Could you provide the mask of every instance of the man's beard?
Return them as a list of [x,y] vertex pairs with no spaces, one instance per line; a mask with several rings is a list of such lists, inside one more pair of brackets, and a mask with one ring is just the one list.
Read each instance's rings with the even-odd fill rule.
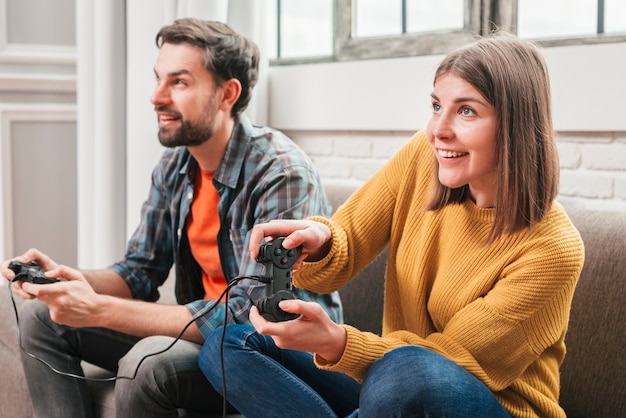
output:
[[[198,146],[209,140],[214,135],[217,112],[215,93],[215,89],[209,101],[205,107],[203,112],[204,116],[200,122],[186,121],[179,112],[172,112],[177,119],[181,121],[180,127],[172,131],[165,127],[160,128],[158,134],[159,141],[163,146],[171,148],[181,146]],[[155,111],[166,111],[165,106],[155,107]]]
[[181,146],[194,146],[201,145],[214,135],[214,130],[212,126],[201,126],[190,121],[183,121],[180,127],[171,132],[166,128],[163,127],[159,129],[158,136],[160,142],[163,146],[171,148]]

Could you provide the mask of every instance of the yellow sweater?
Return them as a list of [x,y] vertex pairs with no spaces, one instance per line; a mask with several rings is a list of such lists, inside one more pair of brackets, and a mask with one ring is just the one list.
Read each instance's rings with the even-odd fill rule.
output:
[[343,205],[330,220],[314,218],[330,226],[333,236],[332,247],[327,257],[319,262],[305,263],[294,275],[294,284],[323,294],[339,289],[389,244],[386,278],[382,337],[344,325],[347,331],[347,344],[342,357],[337,363],[329,364],[316,357],[318,367],[343,372],[361,381],[372,363],[394,348],[407,344],[425,347],[443,355],[465,368],[483,382],[514,417],[564,417],[564,412],[558,404],[559,388],[559,368],[565,355],[564,338],[567,330],[572,297],[584,260],[584,248],[579,234],[560,205],[555,202],[547,217],[532,229],[504,237],[489,246],[482,245],[493,221],[494,211],[478,207],[470,201],[435,212],[424,211],[434,173],[434,158],[424,133],[419,131],[390,161]]

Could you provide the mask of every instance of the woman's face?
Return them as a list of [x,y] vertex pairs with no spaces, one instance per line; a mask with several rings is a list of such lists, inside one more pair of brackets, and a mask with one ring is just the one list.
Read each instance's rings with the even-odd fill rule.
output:
[[490,207],[495,206],[497,177],[496,134],[497,121],[495,108],[487,101],[483,95],[464,79],[451,73],[440,75],[436,80],[431,97],[433,113],[427,127],[427,135],[439,165],[438,173],[439,181],[445,186],[453,189],[469,184],[470,196],[479,207]]

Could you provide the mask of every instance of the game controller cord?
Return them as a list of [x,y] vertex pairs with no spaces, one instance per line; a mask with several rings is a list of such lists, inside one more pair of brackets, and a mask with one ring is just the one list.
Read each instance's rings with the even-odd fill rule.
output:
[[[138,363],[135,369],[133,376],[114,376],[106,378],[92,378],[62,371],[57,369],[49,363],[26,350],[22,343],[21,334],[18,311],[11,285],[8,286],[11,300],[15,314],[17,327],[18,344],[22,352],[45,365],[56,373],[65,376],[89,381],[100,382],[108,382],[120,379],[127,379],[132,380],[136,378],[139,368],[145,359],[165,352],[171,348],[180,339],[191,324],[214,309],[224,297],[225,299],[225,305],[228,306],[229,295],[231,288],[244,279],[250,279],[265,282],[263,278],[255,276],[238,276],[231,280],[219,297],[214,303],[205,306],[202,310],[198,311],[184,327],[175,339],[163,350],[145,355]],[[222,368],[222,380],[224,391],[224,412],[226,409],[226,393],[225,378],[223,356],[223,346],[227,322],[228,309],[225,309],[220,351],[220,360]],[[19,279],[18,275],[11,280],[11,283]]]

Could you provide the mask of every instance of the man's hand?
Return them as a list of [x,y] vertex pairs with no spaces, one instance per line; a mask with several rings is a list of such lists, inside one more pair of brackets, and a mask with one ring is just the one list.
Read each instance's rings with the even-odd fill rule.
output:
[[[44,271],[55,269],[59,265],[49,257],[36,249],[31,248],[22,255],[13,259],[3,261],[0,265],[0,274],[10,281],[15,277],[15,274],[9,267],[10,262],[14,260],[25,264],[34,262]],[[33,299],[36,297],[23,288],[24,283],[20,280],[12,282],[11,284],[14,294],[24,299]]]
[[89,284],[80,271],[61,265],[45,273],[47,277],[61,278],[60,282],[49,284],[35,284],[26,282],[21,284],[21,289],[29,294],[47,304],[49,308],[51,319],[59,324],[77,327],[97,326],[98,310],[100,305],[99,300],[102,296],[97,294]]

